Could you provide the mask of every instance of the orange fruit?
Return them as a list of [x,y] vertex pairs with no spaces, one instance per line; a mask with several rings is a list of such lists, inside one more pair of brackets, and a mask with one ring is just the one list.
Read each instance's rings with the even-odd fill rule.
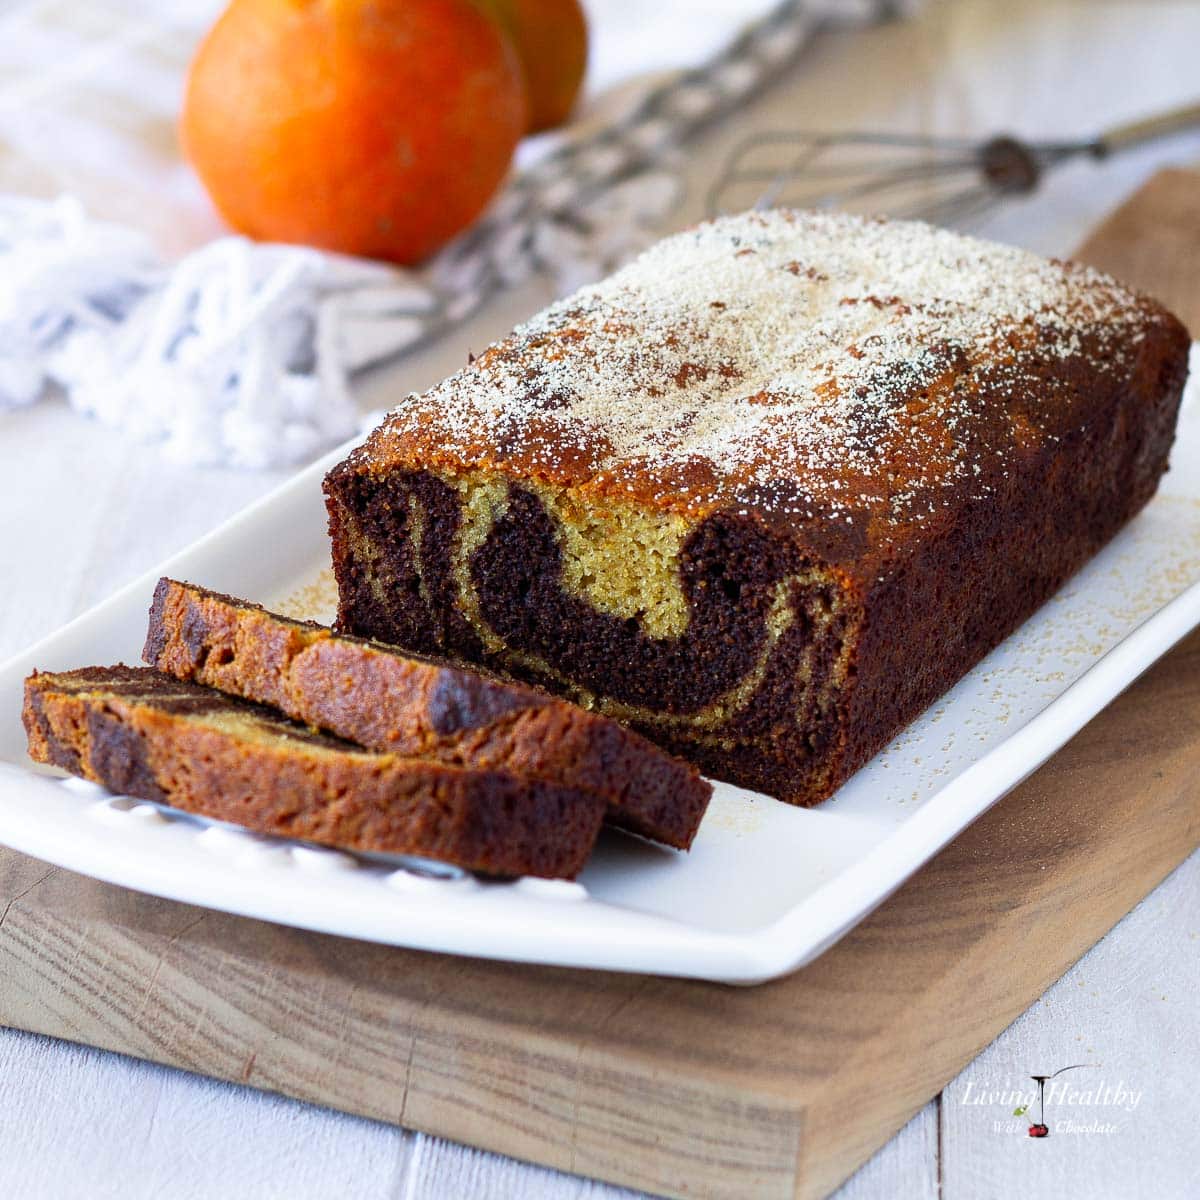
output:
[[520,60],[527,85],[530,109],[529,132],[556,127],[567,119],[578,97],[586,67],[588,42],[586,18],[578,0],[476,0],[510,37]]
[[470,0],[233,0],[203,41],[189,70],[181,122],[183,147],[219,211],[232,227],[257,239],[292,242],[407,264],[423,260],[476,218],[502,183],[527,122],[527,101],[520,65],[508,40]]

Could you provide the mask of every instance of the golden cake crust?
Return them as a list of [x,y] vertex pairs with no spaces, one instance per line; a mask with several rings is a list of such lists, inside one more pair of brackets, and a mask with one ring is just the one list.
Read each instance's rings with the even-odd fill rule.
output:
[[428,392],[406,398],[351,459],[353,469],[373,474],[395,469],[478,470],[566,489],[598,505],[612,498],[697,519],[722,509],[788,532],[802,548],[865,579],[903,557],[921,531],[968,503],[1002,493],[1007,474],[1083,426],[1104,392],[1123,388],[1158,362],[1155,333],[1181,340],[1183,330],[1160,306],[1093,270],[924,226],[836,214],[776,210],[720,219],[666,239],[621,272],[548,308]]

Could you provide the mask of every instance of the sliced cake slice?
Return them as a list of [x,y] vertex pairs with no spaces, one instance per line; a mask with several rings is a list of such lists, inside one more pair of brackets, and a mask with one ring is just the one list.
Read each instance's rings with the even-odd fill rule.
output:
[[528,686],[514,684],[480,671],[400,651],[380,643],[334,634],[326,627],[273,614],[260,607],[192,585],[163,578],[155,591],[144,655],[146,662],[166,673],[274,707],[293,718],[366,747],[478,769],[499,769],[597,793],[608,803],[610,821],[678,849],[690,846],[712,791],[693,766],[672,757],[619,724]]
[[268,833],[359,851],[422,856],[490,875],[574,878],[586,862],[604,816],[604,802],[594,793],[523,778],[501,770],[474,769],[371,751],[310,731],[270,710],[148,668],[90,667],[65,673],[35,673],[26,680],[23,716],[31,757],[124,794]]

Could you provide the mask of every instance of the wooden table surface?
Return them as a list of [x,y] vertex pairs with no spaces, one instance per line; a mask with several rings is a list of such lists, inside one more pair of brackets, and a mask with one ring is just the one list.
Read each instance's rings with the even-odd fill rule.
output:
[[[1200,1107],[1193,1078],[1200,1042],[1200,860],[1193,856],[1022,1016],[851,1180],[841,1194],[854,1197],[1177,1196],[1200,1195],[1200,1168],[1192,1147]],[[620,1190],[352,1117],[42,1037],[5,1030],[0,1043],[0,1192],[33,1199],[64,1195],[193,1196],[534,1197],[618,1196]],[[920,127],[946,132],[1006,126],[1063,133],[1192,98],[1191,52],[1200,36],[1197,7],[1171,3],[935,4],[915,24],[821,37],[793,86],[765,101],[757,116],[777,126],[796,124],[796,112],[838,114],[839,123]],[[0,417],[0,656],[19,649],[217,523],[278,481],[272,475],[178,470],[53,406]],[[1008,1109],[991,1095],[1024,1083],[1032,1071],[1076,1061],[1106,1063],[1106,1084],[1128,1095],[1124,1105],[1105,1106],[1102,1121],[1117,1128],[1039,1143],[994,1127]],[[1106,208],[1144,179],[1160,156],[1139,155],[1104,171],[1070,169],[1037,200],[1000,218],[993,232],[1047,252],[1072,245]],[[447,344],[369,383],[363,402],[434,379],[542,298],[529,288],[489,311]]]

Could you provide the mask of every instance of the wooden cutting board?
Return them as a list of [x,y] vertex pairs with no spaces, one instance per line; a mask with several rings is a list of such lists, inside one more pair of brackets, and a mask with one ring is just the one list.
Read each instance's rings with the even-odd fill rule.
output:
[[[653,1192],[690,1197],[819,1197],[843,1180],[1200,843],[1200,634],[1168,655],[1025,784],[1003,800],[829,953],[790,978],[749,990],[667,979],[491,963],[399,950],[283,928],[140,895],[0,850],[0,1021],[282,1093]],[[1175,170],[1158,175],[1084,244],[1078,255],[1158,294],[1200,330],[1200,174]]]

